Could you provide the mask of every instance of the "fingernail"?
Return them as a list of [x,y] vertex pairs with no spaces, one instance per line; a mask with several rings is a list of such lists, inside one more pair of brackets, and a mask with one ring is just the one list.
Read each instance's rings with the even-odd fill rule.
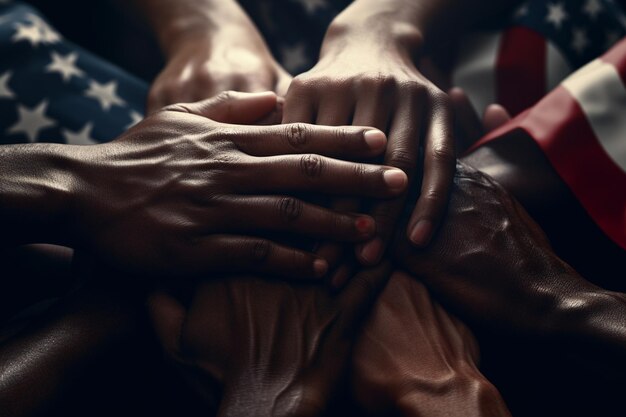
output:
[[375,231],[375,224],[374,220],[370,217],[363,216],[358,218],[355,223],[356,228],[358,232],[365,235],[369,235]]
[[325,276],[328,270],[328,264],[325,260],[321,259],[314,260],[313,267],[316,276],[321,278],[321,277]]
[[382,148],[386,145],[387,141],[386,136],[382,131],[378,130],[369,130],[364,133],[364,139],[369,148],[373,150],[377,150]]
[[382,255],[383,243],[381,239],[377,238],[367,243],[361,248],[360,255],[364,261],[371,265],[376,264],[381,256]]
[[429,241],[431,237],[433,230],[433,225],[431,221],[427,220],[420,220],[413,228],[410,234],[410,240],[416,245],[421,246],[425,246]]
[[408,181],[406,174],[402,170],[396,169],[390,169],[385,171],[383,175],[385,183],[392,189],[397,190],[405,188]]

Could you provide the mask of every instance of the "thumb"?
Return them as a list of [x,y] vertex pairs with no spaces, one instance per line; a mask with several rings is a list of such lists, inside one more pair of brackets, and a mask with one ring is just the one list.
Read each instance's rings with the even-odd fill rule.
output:
[[486,108],[483,118],[483,125],[486,133],[496,129],[510,121],[511,117],[507,110],[503,106],[496,104],[492,104]]
[[185,110],[193,114],[209,118],[218,122],[232,124],[254,124],[276,110],[277,106],[277,95],[273,92],[249,93],[230,91],[225,91],[209,99],[194,103],[184,105]]

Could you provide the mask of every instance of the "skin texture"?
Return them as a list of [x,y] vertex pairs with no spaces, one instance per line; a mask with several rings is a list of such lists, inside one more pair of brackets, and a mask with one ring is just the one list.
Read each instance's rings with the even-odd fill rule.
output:
[[414,278],[402,272],[395,272],[379,298],[364,329],[359,336],[353,358],[352,386],[358,403],[368,412],[378,415],[396,410],[402,416],[434,417],[439,416],[510,416],[505,404],[498,391],[478,370],[479,351],[477,342],[468,328],[459,320],[448,313],[436,302],[432,300],[426,288]]
[[382,265],[374,269],[358,273],[344,291],[337,295],[332,295],[322,287],[285,285],[244,277],[202,284],[197,288],[188,309],[166,293],[157,293],[150,298],[150,310],[156,331],[165,349],[191,384],[205,393],[210,393],[215,386],[219,386],[222,392],[218,416],[317,416],[325,410],[343,374],[357,329],[390,275],[388,266]]
[[[383,133],[374,131],[375,141],[366,141],[366,133],[373,129],[348,127],[334,128],[303,125],[252,127],[232,123],[252,123],[276,110],[277,97],[272,93],[251,94],[226,93],[210,100],[194,104],[172,106],[148,118],[113,142],[90,147],[57,146],[53,149],[63,154],[66,170],[61,172],[58,161],[46,168],[45,147],[23,145],[3,147],[1,158],[7,161],[0,192],[5,202],[2,208],[5,244],[40,242],[61,243],[94,253],[101,261],[123,271],[156,275],[191,276],[216,271],[253,271],[311,278],[322,277],[327,270],[326,262],[313,254],[273,243],[258,234],[283,232],[349,241],[365,240],[372,235],[375,226],[371,218],[333,212],[287,196],[296,192],[351,193],[386,198],[400,194],[406,186],[406,176],[399,170],[372,165],[349,163],[314,154],[318,151],[329,156],[357,158],[376,154],[384,149],[385,139]],[[36,204],[47,200],[46,188],[65,197],[64,205],[51,200],[55,215],[46,213],[49,207]],[[47,221],[59,229],[56,236],[50,231],[42,233],[36,226]],[[31,149],[36,149],[44,167],[37,165],[38,159],[29,158]]]
[[150,114],[168,104],[203,100],[223,91],[232,90],[248,92],[274,91],[284,96],[292,77],[277,63],[256,27],[234,0],[185,0],[173,2],[165,0],[134,0],[148,20],[156,34],[166,59],[165,67],[153,82],[148,96],[147,109]]
[[[406,227],[407,237],[418,246],[426,246],[442,218],[454,173],[455,154],[453,135],[453,118],[449,98],[418,70],[415,63],[425,49],[438,47],[439,43],[448,37],[459,35],[464,28],[484,18],[485,4],[494,13],[513,7],[519,1],[487,2],[483,1],[427,0],[423,1],[397,0],[382,2],[374,0],[360,0],[354,2],[332,22],[324,39],[319,61],[312,70],[295,77],[288,90],[283,122],[296,121],[329,125],[360,124],[377,127],[389,135],[389,144],[384,160],[386,164],[403,169],[411,179],[422,179],[420,196]],[[356,256],[360,262],[371,265],[379,261],[391,240],[405,203],[405,197],[389,202],[374,202],[371,212],[378,225],[376,237],[366,244],[356,246]],[[328,245],[321,250],[326,256],[340,259],[346,257],[338,246]],[[344,263],[332,280],[341,285],[350,266]],[[334,208],[353,210],[359,203],[341,200],[335,203]],[[419,148],[423,148],[423,162],[419,157]]]

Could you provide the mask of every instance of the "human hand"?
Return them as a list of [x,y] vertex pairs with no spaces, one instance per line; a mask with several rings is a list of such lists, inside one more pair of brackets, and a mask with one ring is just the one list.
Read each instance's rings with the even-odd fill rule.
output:
[[189,309],[165,293],[157,293],[151,296],[149,306],[153,324],[163,347],[188,381],[204,398],[210,398],[216,386],[222,393],[218,416],[316,416],[325,411],[347,364],[355,336],[361,322],[387,281],[390,270],[388,265],[382,264],[377,267],[357,274],[340,294],[333,295],[321,286],[301,285],[297,286],[279,282],[269,282],[252,278],[234,278],[203,283],[197,288]]
[[193,104],[173,105],[148,118],[113,142],[75,150],[83,155],[73,187],[77,192],[71,218],[74,245],[91,251],[103,262],[131,272],[158,275],[196,275],[222,271],[252,271],[305,278],[323,277],[327,266],[325,261],[309,253],[276,244],[258,235],[281,232],[345,241],[359,241],[371,237],[375,227],[372,218],[351,214],[342,214],[289,197],[282,193],[300,192],[352,194],[386,198],[402,193],[407,183],[406,176],[398,169],[340,161],[312,153],[318,152],[328,156],[359,157],[380,153],[386,144],[383,134],[368,128],[350,127],[332,128],[297,124],[278,126],[243,126],[232,123],[252,123],[276,109],[276,96],[272,93],[251,94],[226,93],[209,100]]
[[[370,36],[361,32],[352,35],[348,29],[334,30],[332,25],[324,42],[320,60],[314,68],[294,79],[287,92],[283,122],[313,122],[320,125],[366,124],[388,132],[389,142],[384,160],[387,165],[401,168],[414,183],[419,183],[419,147],[424,146],[423,178],[420,198],[408,224],[407,234],[415,244],[422,246],[428,243],[443,214],[454,172],[455,156],[452,135],[452,120],[447,96],[417,71],[409,52],[386,40],[384,36]],[[405,195],[391,201],[374,203],[371,213],[377,224],[376,237],[364,245],[358,246],[356,252],[360,261],[366,264],[374,264],[380,260],[394,232],[395,225],[404,207]]]
[[209,31],[200,31],[196,29],[176,38],[176,42],[168,46],[168,58],[165,67],[155,80],[149,92],[147,107],[148,114],[154,112],[166,105],[181,102],[192,102],[202,100],[224,91],[231,90],[246,92],[274,91],[281,96],[285,94],[292,77],[275,60],[261,36],[249,21],[244,22],[236,25],[232,24]]
[[356,343],[353,358],[352,386],[358,403],[369,413],[376,415],[386,415],[393,411],[399,412],[401,416],[418,416],[422,417],[449,416],[511,416],[498,391],[481,373],[478,368],[479,355],[477,342],[468,328],[460,321],[446,312],[439,304],[432,300],[426,288],[414,278],[402,272],[395,272],[379,297],[367,322]]
[[515,332],[545,336],[560,333],[570,326],[572,317],[588,302],[580,302],[599,290],[580,276],[554,254],[544,233],[528,215],[518,202],[490,177],[463,164],[459,164],[445,222],[437,236],[426,250],[416,251],[406,242],[401,243],[396,254],[398,260],[408,270],[423,281],[463,318]]

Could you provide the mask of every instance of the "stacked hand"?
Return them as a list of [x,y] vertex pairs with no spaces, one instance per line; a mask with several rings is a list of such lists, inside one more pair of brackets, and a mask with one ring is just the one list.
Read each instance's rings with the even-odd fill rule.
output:
[[277,97],[272,93],[251,94],[226,93],[209,100],[193,104],[170,106],[148,118],[113,142],[83,149],[86,164],[80,163],[80,179],[71,185],[76,191],[75,213],[71,220],[77,245],[89,248],[106,262],[127,270],[159,275],[195,275],[221,271],[235,272],[252,271],[304,278],[322,277],[327,269],[326,261],[312,254],[273,243],[261,234],[283,232],[342,241],[364,241],[373,235],[376,226],[370,217],[336,212],[290,197],[295,192],[324,193],[388,198],[403,192],[407,184],[406,175],[399,170],[386,167],[341,161],[329,157],[358,158],[376,155],[385,148],[385,137],[380,131],[359,127],[328,127],[299,124],[260,127],[245,126],[233,123],[253,123],[275,109]]

